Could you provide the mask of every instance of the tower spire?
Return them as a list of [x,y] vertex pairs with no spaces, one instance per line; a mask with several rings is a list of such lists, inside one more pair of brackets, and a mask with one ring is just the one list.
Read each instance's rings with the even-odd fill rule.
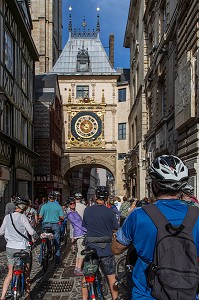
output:
[[[69,18],[68,30],[69,32],[69,37],[71,37],[72,33],[72,17],[71,13],[70,13]],[[72,7],[70,4],[69,9],[70,12],[72,11]]]
[[99,13],[97,16],[97,22],[96,31],[99,35],[100,30],[100,26]]

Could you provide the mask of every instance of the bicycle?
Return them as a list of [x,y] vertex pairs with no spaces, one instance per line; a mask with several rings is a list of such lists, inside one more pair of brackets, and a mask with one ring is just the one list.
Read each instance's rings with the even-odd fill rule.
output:
[[17,252],[14,255],[15,258],[17,258],[16,262],[14,263],[13,270],[13,276],[11,284],[11,294],[13,295],[13,299],[16,300],[20,299],[25,293],[25,277],[26,261],[29,260],[30,260],[30,253],[24,250],[25,251]]
[[122,289],[124,294],[123,296],[127,299],[131,299],[131,292],[133,287],[132,272],[134,267],[137,260],[137,254],[135,249],[133,245],[131,245],[128,250],[126,254],[120,257],[116,264],[116,280],[115,285],[119,285]]
[[95,249],[86,249],[81,251],[81,255],[85,255],[85,259],[84,263],[83,272],[85,279],[85,284],[88,290],[88,300],[105,300],[105,298],[108,294],[108,285],[107,280],[101,269],[100,264],[100,260],[97,256],[97,253]]
[[53,260],[55,256],[54,243],[54,232],[51,227],[48,227],[44,228],[42,233],[40,234],[41,242],[41,264],[43,268],[44,273],[45,272],[47,271],[49,259],[51,259],[52,256]]

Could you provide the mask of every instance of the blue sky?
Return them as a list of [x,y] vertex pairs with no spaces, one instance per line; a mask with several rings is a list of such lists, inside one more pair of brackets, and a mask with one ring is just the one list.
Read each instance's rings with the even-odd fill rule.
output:
[[86,20],[87,25],[87,29],[96,29],[97,13],[96,8],[99,7],[100,9],[99,13],[100,17],[100,38],[103,45],[108,55],[108,51],[109,41],[109,37],[110,33],[113,33],[115,38],[115,68],[120,67],[125,68],[129,68],[130,63],[129,54],[129,49],[123,47],[124,38],[128,14],[130,0],[62,0],[63,5],[62,16],[63,29],[62,36],[62,42],[63,48],[68,40],[68,32],[69,8],[70,4],[72,8],[71,15],[72,13],[72,22],[73,28],[82,28],[81,26],[84,15]]

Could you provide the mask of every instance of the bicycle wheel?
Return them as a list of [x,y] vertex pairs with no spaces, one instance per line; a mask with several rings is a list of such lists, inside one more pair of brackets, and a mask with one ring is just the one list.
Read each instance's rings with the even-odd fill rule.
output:
[[119,285],[122,289],[123,293],[122,291],[123,296],[127,297],[127,276],[128,276],[126,272],[126,255],[121,257],[120,258],[117,262],[116,265],[116,275],[118,282],[119,280]]
[[120,277],[120,275],[124,273],[126,269],[126,255],[121,257],[120,257],[116,264],[116,276]]
[[43,243],[42,246],[42,266],[45,273],[47,271],[48,263],[48,250],[47,243]]
[[15,300],[19,300],[22,295],[22,288],[21,275],[15,275],[14,281],[13,284],[13,299]]
[[107,279],[105,275],[103,273],[100,267],[99,266],[97,277],[98,275],[98,279],[101,295],[102,293],[102,299],[108,295],[109,289]]

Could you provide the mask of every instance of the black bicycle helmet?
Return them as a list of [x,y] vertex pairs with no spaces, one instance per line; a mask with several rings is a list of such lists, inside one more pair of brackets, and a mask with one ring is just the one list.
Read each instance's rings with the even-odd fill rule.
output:
[[50,193],[49,191],[48,198],[50,198],[56,200],[60,194],[58,191],[51,191]]
[[68,197],[68,198],[65,203],[67,207],[68,206],[69,206],[70,203],[75,202],[75,198],[73,197]]
[[107,199],[109,195],[108,188],[105,186],[98,186],[96,190],[96,195],[97,199],[103,200],[107,200]]
[[179,190],[187,184],[188,176],[188,169],[186,166],[178,157],[170,155],[163,155],[161,156],[156,158],[152,164],[149,168],[149,174],[153,180],[154,185],[161,190],[179,191]]
[[26,197],[17,196],[14,201],[15,206],[23,210],[25,210],[29,205],[29,199],[25,198]]

